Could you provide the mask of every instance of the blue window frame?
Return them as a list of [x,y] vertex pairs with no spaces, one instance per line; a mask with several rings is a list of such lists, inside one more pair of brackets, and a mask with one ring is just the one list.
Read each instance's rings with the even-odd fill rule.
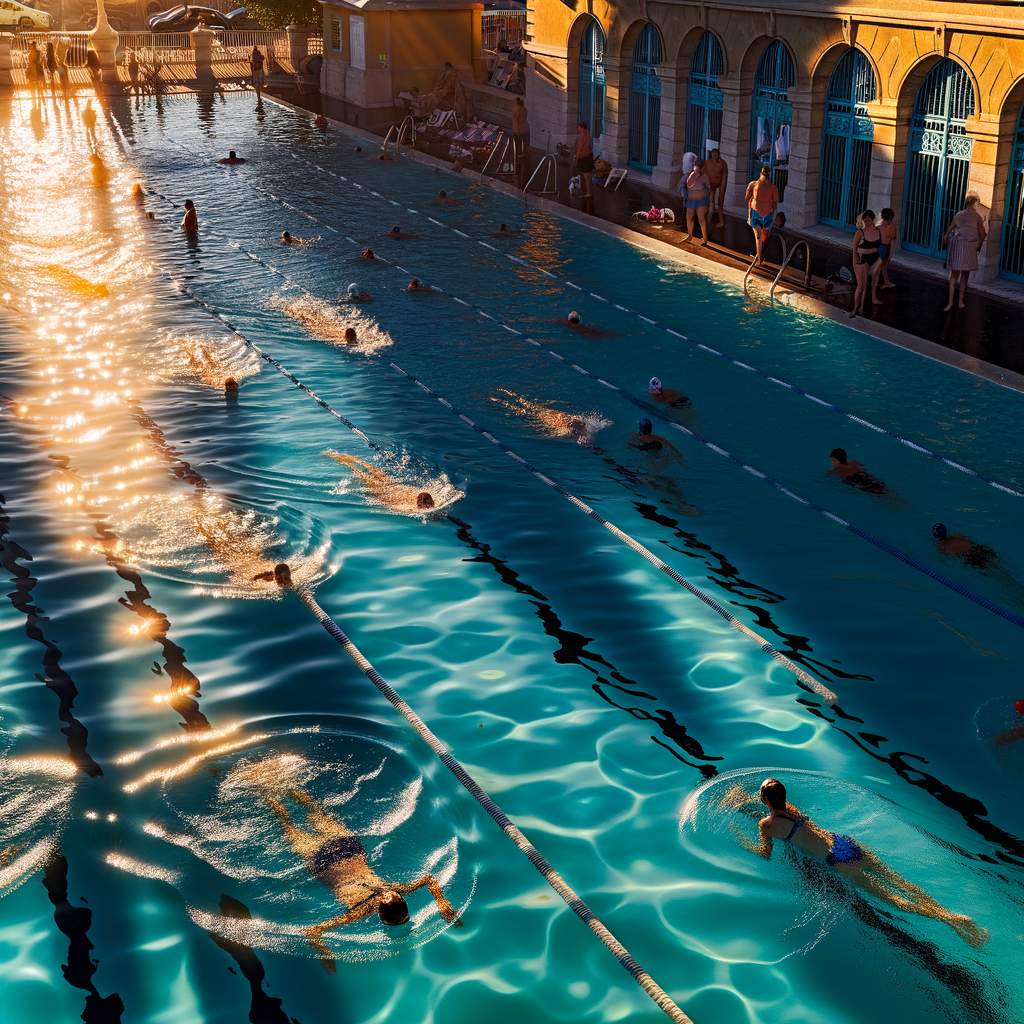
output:
[[1022,107],[1017,123],[1013,149],[1010,162],[1001,244],[1000,269],[1003,276],[1024,281],[1024,107]]
[[658,30],[652,23],[646,23],[634,46],[629,106],[629,165],[649,173],[657,163],[660,130],[661,84],[657,70],[663,59],[662,39]]
[[603,130],[606,88],[605,61],[606,40],[603,30],[596,20],[591,17],[582,37],[579,58],[579,82],[578,119],[587,123],[593,139],[598,139]]
[[781,40],[775,40],[769,45],[760,58],[755,76],[752,110],[750,178],[756,178],[762,165],[768,165],[771,179],[779,190],[780,200],[784,200],[788,180],[792,115],[792,106],[788,101],[788,91],[796,82],[795,66],[789,50]]
[[699,41],[691,61],[688,86],[688,102],[686,118],[684,150],[705,158],[711,148],[718,148],[720,144],[724,103],[722,90],[718,87],[718,76],[724,73],[724,58],[721,45],[713,34],[705,31]]

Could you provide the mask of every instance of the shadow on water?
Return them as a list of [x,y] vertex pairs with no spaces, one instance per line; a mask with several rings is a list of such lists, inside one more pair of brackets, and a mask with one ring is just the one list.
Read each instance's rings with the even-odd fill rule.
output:
[[90,908],[72,906],[68,896],[68,864],[64,855],[56,851],[46,866],[42,881],[54,910],[54,920],[58,928],[69,939],[67,961],[62,967],[63,976],[69,984],[87,993],[85,1008],[80,1018],[87,1024],[120,1024],[125,1005],[117,993],[102,997],[92,981],[97,968],[97,962],[92,959],[93,944],[87,935],[93,919]]
[[73,714],[78,690],[72,678],[61,666],[62,653],[57,645],[46,637],[41,624],[49,621],[42,610],[32,602],[32,593],[38,581],[19,561],[31,562],[33,556],[10,537],[10,518],[5,508],[6,498],[0,494],[0,564],[10,575],[16,589],[7,595],[12,606],[25,617],[25,633],[31,639],[44,647],[42,662],[44,672],[36,677],[59,698],[58,718],[63,724],[61,731],[66,738],[71,756],[77,767],[92,778],[102,775],[102,768],[89,754],[87,748],[88,730]]
[[[249,984],[251,992],[251,1001],[248,1019],[253,1024],[299,1024],[297,1018],[289,1017],[282,1008],[282,1000],[267,994],[263,988],[266,972],[261,961],[250,947],[211,931],[207,933],[216,945],[225,951],[236,963],[240,972]],[[222,894],[219,903],[219,911],[222,916],[249,921],[253,915],[244,904],[228,895]],[[332,1008],[332,1019],[337,1020],[336,1013]],[[234,968],[228,968],[234,973]]]

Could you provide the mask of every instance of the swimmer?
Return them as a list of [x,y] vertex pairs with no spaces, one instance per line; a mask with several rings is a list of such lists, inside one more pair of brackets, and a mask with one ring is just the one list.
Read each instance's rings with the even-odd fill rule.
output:
[[505,406],[510,411],[533,421],[535,425],[553,437],[566,437],[571,438],[582,444],[589,443],[592,439],[593,434],[607,424],[599,418],[573,414],[550,408],[528,399],[508,389],[499,388],[498,392],[506,398],[492,397],[492,401]]
[[659,377],[651,377],[647,389],[649,397],[654,401],[673,407],[683,407],[691,404],[689,398],[677,390],[670,388],[665,388]]
[[378,161],[392,162],[393,158],[389,152],[385,149],[378,157]]
[[682,462],[682,454],[672,443],[665,438],[653,433],[653,426],[650,419],[644,418],[639,421],[637,433],[632,434],[627,444],[639,450],[653,452],[666,450],[678,460]]
[[445,190],[441,190],[435,198],[434,203],[438,205],[458,206],[462,205],[462,201],[453,197],[450,197]]
[[376,914],[383,925],[400,926],[409,922],[409,909],[405,897],[424,888],[428,890],[445,921],[459,925],[456,913],[433,874],[426,874],[410,883],[387,882],[369,866],[366,850],[360,838],[306,791],[293,787],[287,795],[305,810],[306,826],[302,829],[295,823],[282,801],[268,794],[263,797],[278,820],[293,851],[302,858],[313,877],[331,890],[338,902],[347,908],[345,913],[306,929],[305,934],[312,947],[323,956],[331,958],[330,950],[321,938],[325,932],[337,927],[359,921]]
[[130,195],[131,199],[137,203],[141,203],[144,202],[145,198],[144,190],[141,182],[137,181],[132,184]]
[[428,293],[433,291],[432,287],[424,284],[417,278],[412,278],[406,287],[405,291],[412,293]]
[[91,174],[93,185],[98,187],[107,183],[109,179],[109,172],[98,152],[94,151],[89,155],[89,159],[91,166]]
[[492,237],[500,239],[512,237],[520,233],[516,230],[510,229],[507,224],[501,223],[497,231],[492,234]]
[[385,237],[395,240],[411,240],[416,238],[419,236],[402,232],[400,226],[396,225],[388,232],[387,232]]
[[411,514],[417,511],[429,511],[435,508],[437,504],[432,494],[418,486],[407,484],[387,473],[379,467],[361,458],[328,450],[325,454],[348,468],[365,489],[378,503],[400,514]]
[[349,284],[346,290],[346,295],[347,301],[359,303],[372,301],[372,296],[367,292],[360,288],[358,284],[353,282]]
[[989,546],[976,542],[962,534],[950,534],[945,524],[937,523],[932,526],[932,535],[940,553],[960,558],[966,564],[979,569],[987,569],[996,565],[999,560],[997,553]]
[[280,243],[286,245],[305,246],[317,239],[307,239],[292,235],[289,231],[283,230],[280,235]]
[[367,248],[363,250],[361,254],[361,258],[365,260],[372,261],[376,259],[375,255],[372,249]]
[[361,146],[357,145],[353,151],[357,154],[362,154],[363,150]]
[[994,740],[995,744],[999,746],[1005,746],[1024,739],[1024,699],[1019,699],[1014,702],[1014,707],[1016,714],[1020,717],[1021,723],[1003,733],[996,736]]
[[230,150],[228,156],[217,161],[221,165],[227,165],[229,166],[243,164],[247,162],[245,158],[241,158],[237,156],[236,151]]
[[343,343],[347,345],[357,343],[357,331],[352,327],[347,327],[344,332]]
[[272,570],[257,574],[252,577],[252,581],[274,581],[280,588],[284,589],[292,586],[292,579],[290,567],[285,563],[278,563]]
[[323,130],[327,128],[329,123],[326,117],[319,113],[313,122],[313,126],[319,129]]
[[[969,916],[950,912],[921,889],[897,874],[868,849],[849,836],[827,832],[787,801],[786,789],[782,782],[769,778],[762,782],[757,799],[769,808],[770,813],[758,821],[758,842],[742,841],[747,849],[767,859],[771,857],[774,840],[790,843],[802,853],[833,868],[847,881],[904,911],[938,920],[950,927],[968,944],[977,947],[987,940],[987,932],[976,925]],[[723,800],[723,806],[739,809],[753,802],[753,798],[738,786],[732,786]]]
[[195,234],[198,230],[198,217],[196,209],[191,199],[186,199],[184,202],[185,213],[180,225],[180,229],[189,234]]
[[224,389],[225,395],[228,400],[237,400],[239,393],[239,383],[234,377],[228,377],[224,383]]
[[844,483],[872,494],[883,494],[887,493],[886,485],[879,479],[865,470],[863,466],[855,460],[849,460],[847,453],[844,448],[835,448],[830,453],[832,468],[828,473],[840,478]]
[[568,315],[564,321],[559,321],[564,326],[578,334],[590,337],[605,337],[610,336],[611,332],[589,325],[583,323],[581,316],[577,311],[573,310]]

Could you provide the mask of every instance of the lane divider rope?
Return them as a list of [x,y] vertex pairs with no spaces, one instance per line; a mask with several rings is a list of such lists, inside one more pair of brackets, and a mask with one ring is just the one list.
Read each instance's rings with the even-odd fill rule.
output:
[[[1009,609],[927,565],[896,546],[855,525],[821,505],[798,494],[778,480],[748,464],[734,454],[695,431],[666,416],[655,406],[618,385],[573,362],[572,369],[621,394],[627,401],[716,454],[726,459],[791,500],[819,514],[829,521],[846,529],[865,542],[1007,622],[1024,629],[1024,616]],[[434,290],[518,335],[520,331],[436,285],[430,285]],[[523,337],[525,341],[560,362],[565,362],[565,356],[552,349],[545,349],[542,343],[530,337]],[[255,254],[246,251],[248,257],[288,282],[288,276]],[[276,201],[325,228],[330,226],[313,215],[281,200]],[[385,257],[375,257],[385,264],[397,266]],[[355,245],[361,244],[349,235],[345,239]],[[255,189],[269,195],[268,191],[254,184]]]
[[[839,415],[865,428],[893,439],[910,450],[926,456],[970,477],[975,478],[993,489],[1017,498],[1024,498],[1024,490],[998,480],[922,443],[913,440],[890,428],[876,424],[853,413],[796,385],[786,382],[763,370],[720,350],[695,341],[680,331],[618,303],[612,303],[615,308],[671,335],[712,356],[758,376],[775,385],[782,387],[820,407]],[[505,258],[526,266],[581,293],[602,302],[610,301],[597,293],[587,291],[568,279],[513,254],[505,253]],[[355,181],[271,142],[270,144],[286,152],[294,160],[339,180],[355,185]],[[492,251],[499,252],[495,247],[479,239],[474,238],[446,223],[429,218],[433,222]]]
[[525,856],[550,886],[628,972],[645,993],[669,1019],[679,1024],[693,1024],[691,1019],[639,964],[627,949],[568,884],[536,847],[495,802],[409,705],[379,673],[342,629],[317,602],[307,590],[297,590],[296,594],[317,619],[320,624],[394,708],[402,715],[448,770]]

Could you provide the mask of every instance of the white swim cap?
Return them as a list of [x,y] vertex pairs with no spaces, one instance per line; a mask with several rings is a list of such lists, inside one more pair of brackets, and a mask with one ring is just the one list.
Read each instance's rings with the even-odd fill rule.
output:
[[659,377],[652,377],[649,382],[648,387],[648,392],[654,392],[662,390],[662,383]]
[[579,313],[574,310],[569,313],[567,320],[571,323],[578,323],[581,319]]
[[354,283],[350,283],[347,289],[347,295],[352,296],[359,294],[360,288],[358,284],[353,282]]

